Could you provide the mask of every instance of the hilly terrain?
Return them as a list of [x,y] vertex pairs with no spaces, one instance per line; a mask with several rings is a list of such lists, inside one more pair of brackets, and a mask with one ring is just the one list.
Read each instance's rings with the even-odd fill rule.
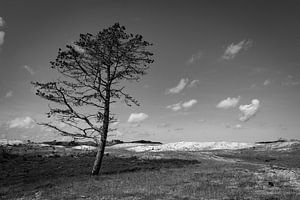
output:
[[293,200],[300,199],[300,142],[296,140],[279,140],[277,141],[250,143],[222,142],[182,142],[165,144],[140,142],[113,144],[107,147],[101,175],[96,177],[91,177],[90,173],[95,155],[95,147],[91,144],[84,144],[68,145],[64,143],[24,143],[20,141],[2,141],[0,148],[0,199],[145,199],[262,199],[268,200],[280,199]]

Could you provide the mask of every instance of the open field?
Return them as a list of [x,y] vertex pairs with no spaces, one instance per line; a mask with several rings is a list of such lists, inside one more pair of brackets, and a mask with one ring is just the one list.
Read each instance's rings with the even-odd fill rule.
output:
[[136,199],[242,199],[262,199],[269,200],[280,199],[292,200],[300,199],[300,151],[298,144],[287,150],[256,148],[229,150],[181,151],[147,151],[141,152],[129,151],[123,148],[107,148],[101,175],[97,177],[91,177],[89,174],[92,166],[95,153],[91,151],[67,150],[62,147],[30,147],[22,145],[8,148],[3,146],[0,161],[0,199]]

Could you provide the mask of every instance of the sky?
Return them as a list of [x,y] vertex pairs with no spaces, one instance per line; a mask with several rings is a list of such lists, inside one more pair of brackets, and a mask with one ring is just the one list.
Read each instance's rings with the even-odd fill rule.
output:
[[40,141],[58,139],[65,139],[55,133],[36,124],[45,120],[49,102],[37,97],[30,81],[53,81],[58,76],[50,67],[50,61],[55,59],[59,48],[64,48],[78,39],[80,33],[95,33],[118,22],[126,27],[127,33],[140,34],[153,45],[149,50],[154,53],[154,62],[139,83],[131,82],[126,84],[127,91],[137,99],[141,105],[129,107],[119,102],[112,106],[112,112],[116,114],[118,122],[111,125],[117,129],[109,138],[127,141],[143,139],[163,142],[194,141],[227,141],[250,142],[273,140],[280,138],[300,139],[300,23],[300,2],[296,0],[277,1],[273,0],[258,1],[232,0],[225,1],[209,0],[182,1],[174,0],[158,1],[134,0],[98,0],[43,0],[0,0],[0,139],[14,139]]

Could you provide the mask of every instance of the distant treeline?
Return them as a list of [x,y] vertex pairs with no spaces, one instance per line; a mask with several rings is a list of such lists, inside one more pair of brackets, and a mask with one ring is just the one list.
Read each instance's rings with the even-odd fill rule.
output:
[[266,141],[256,142],[256,144],[268,144],[272,143],[285,142],[299,142],[300,140],[295,139],[287,140],[289,139],[279,138],[278,140],[270,141]]
[[[53,145],[70,146],[68,147],[84,145],[90,146],[94,146],[97,147],[97,146],[96,142],[90,141],[85,142],[77,141],[58,141],[55,140],[51,141],[43,142],[43,144]],[[134,143],[151,144],[163,144],[160,142],[155,142],[148,140],[138,140],[134,141],[126,142],[119,140],[110,140],[112,141],[107,141],[107,146],[111,146],[116,144],[127,143]]]

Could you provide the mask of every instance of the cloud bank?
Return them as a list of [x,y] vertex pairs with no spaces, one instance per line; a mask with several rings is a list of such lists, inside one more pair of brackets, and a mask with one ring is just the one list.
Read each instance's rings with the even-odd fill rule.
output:
[[255,116],[258,111],[258,110],[260,106],[260,101],[256,99],[253,99],[251,103],[252,104],[245,105],[241,105],[240,104],[239,109],[241,113],[239,120],[244,122],[249,120],[251,118]]
[[178,84],[178,85],[172,88],[168,89],[167,94],[172,93],[170,94],[180,93],[186,86],[188,82],[188,78],[182,78]]
[[233,44],[233,43],[228,46],[225,51],[222,57],[223,59],[228,60],[235,58],[236,56],[240,51],[249,49],[252,45],[252,40],[244,40],[242,41],[237,44]]
[[31,117],[27,116],[25,117],[18,117],[6,123],[8,124],[8,128],[24,128],[28,129],[29,128],[33,128],[35,124],[34,124],[35,122]]
[[178,102],[180,103],[170,105],[169,104],[166,108],[170,109],[174,111],[177,111],[181,109],[181,102]]
[[169,105],[165,108],[170,109],[174,111],[178,111],[184,108],[186,109],[190,108],[196,104],[197,102],[197,100],[193,99],[190,100],[182,103],[180,102],[175,104]]
[[131,113],[131,114],[128,120],[129,123],[139,123],[143,121],[149,117],[147,114],[143,113]]
[[185,102],[182,104],[183,109],[184,108],[189,108],[196,104],[197,102],[197,100],[193,99],[190,100]]
[[232,98],[228,97],[227,99],[223,100],[220,102],[219,103],[216,107],[218,108],[227,109],[231,108],[236,107],[239,102],[240,98],[240,96],[236,98]]

